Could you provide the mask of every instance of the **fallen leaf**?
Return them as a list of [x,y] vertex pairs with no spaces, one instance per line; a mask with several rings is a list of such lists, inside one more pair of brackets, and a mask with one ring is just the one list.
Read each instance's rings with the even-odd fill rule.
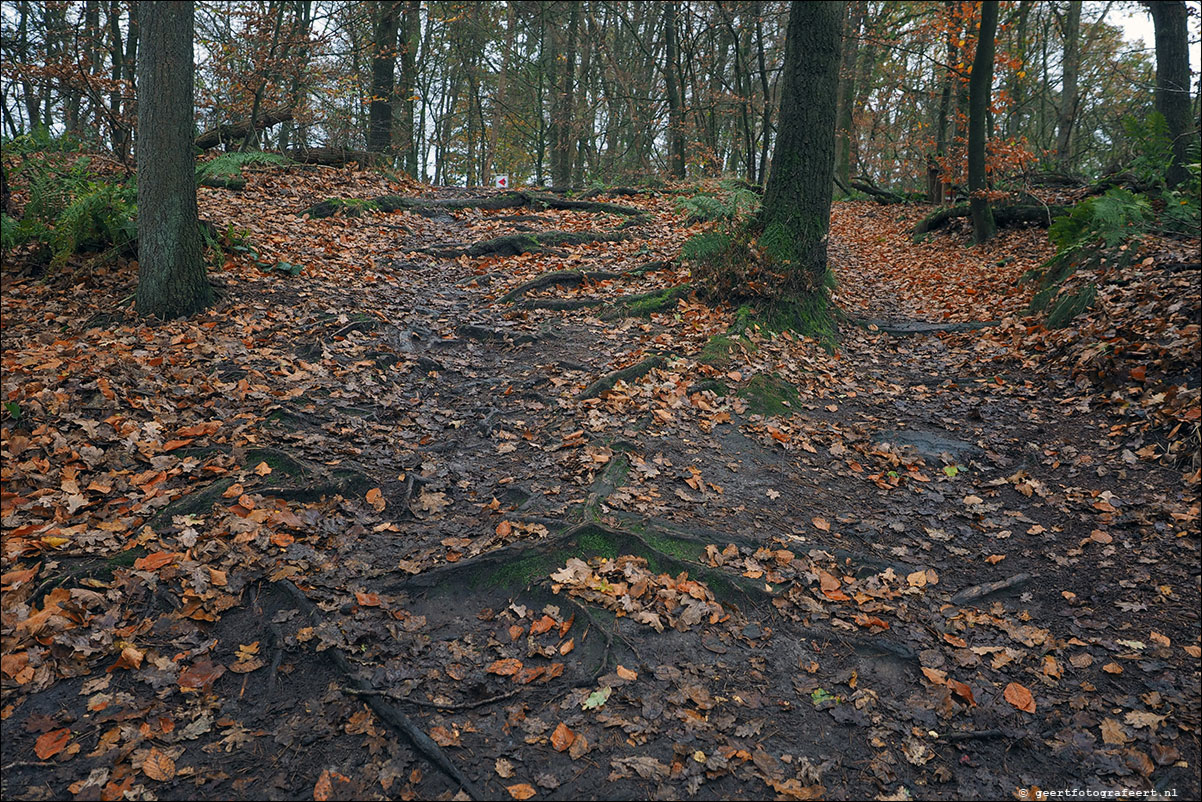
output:
[[171,780],[175,777],[176,769],[174,761],[168,756],[155,747],[152,747],[144,759],[141,768],[142,772],[152,780],[163,781]]
[[559,752],[563,752],[567,750],[575,740],[576,736],[574,732],[563,723],[560,722],[550,737],[550,743],[555,750]]
[[512,798],[519,800],[527,800],[534,796],[536,792],[534,788],[529,783],[521,783],[505,787]]
[[1014,682],[1010,682],[1006,687],[1004,691],[1004,698],[1013,706],[1018,709],[1028,713],[1035,713],[1036,707],[1035,701],[1029,689],[1018,683]]
[[48,760],[63,750],[70,738],[72,731],[68,728],[62,728],[47,732],[37,738],[34,747],[35,754],[43,761]]

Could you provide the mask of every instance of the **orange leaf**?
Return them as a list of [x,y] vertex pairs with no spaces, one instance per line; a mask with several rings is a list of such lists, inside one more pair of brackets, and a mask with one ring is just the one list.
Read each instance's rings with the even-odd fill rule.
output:
[[378,512],[381,512],[386,508],[386,502],[379,487],[370,489],[367,493],[365,497],[369,504]]
[[564,723],[560,722],[550,737],[550,742],[553,748],[559,752],[565,752],[572,744],[576,738],[576,734],[569,728]]
[[522,661],[512,658],[495,660],[487,669],[488,673],[492,673],[502,676],[511,676],[517,673],[522,667]]
[[1007,685],[1004,691],[1004,698],[1012,705],[1018,709],[1033,714],[1036,710],[1036,706],[1035,701],[1029,689],[1018,683],[1012,682]]
[[1144,382],[1146,378],[1146,366],[1141,365],[1131,369],[1130,372],[1130,377],[1134,380],[1140,382]]
[[381,605],[381,600],[378,595],[374,593],[356,592],[355,594],[358,605],[366,607],[377,607]]
[[208,422],[180,429],[177,433],[177,437],[196,437],[209,435],[217,431],[221,425],[221,421],[211,421]]
[[194,441],[191,439],[174,439],[168,441],[164,444],[163,451],[168,452],[189,444]]
[[513,799],[524,800],[529,799],[535,795],[535,790],[529,783],[521,783],[505,787]]
[[946,683],[946,672],[941,670],[926,667],[922,667],[921,670],[925,677],[934,684],[938,685],[942,685]]
[[530,631],[532,635],[537,635],[545,633],[554,627],[557,623],[549,616],[545,614],[542,618],[532,623]]
[[861,613],[856,615],[854,619],[857,624],[862,627],[877,627],[881,629],[889,629],[890,625],[885,621],[877,617]]
[[260,476],[266,476],[272,473],[272,469],[265,461],[261,461],[253,470],[254,473]]
[[134,564],[135,568],[140,570],[155,571],[173,562],[178,555],[177,553],[160,551],[149,554],[136,560]]
[[42,760],[47,760],[62,751],[70,738],[71,731],[68,727],[43,733],[36,741],[34,748],[35,754]]
[[142,772],[152,780],[161,781],[166,781],[174,778],[176,771],[175,763],[169,756],[163,753],[155,747],[152,747],[142,763]]
[[946,684],[952,691],[963,699],[971,706],[976,706],[975,699],[971,687],[964,683],[952,679],[948,679]]
[[496,527],[495,531],[498,536],[503,537],[509,536],[512,532],[512,525],[509,521],[502,520]]
[[812,523],[818,530],[829,532],[830,530],[830,524],[824,519],[820,517],[812,518]]

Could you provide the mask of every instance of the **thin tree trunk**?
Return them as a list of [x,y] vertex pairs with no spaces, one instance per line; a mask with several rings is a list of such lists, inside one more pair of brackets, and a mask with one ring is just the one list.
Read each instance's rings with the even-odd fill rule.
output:
[[838,99],[835,182],[846,188],[850,184],[851,141],[854,130],[854,103],[856,95],[856,66],[860,32],[867,10],[867,4],[864,0],[848,3],[843,39]]
[[676,0],[670,0],[664,4],[663,24],[664,28],[665,52],[664,71],[668,108],[668,127],[669,173],[671,177],[683,180],[685,176],[685,158],[681,106],[681,85],[678,60],[677,33],[677,11]]
[[983,0],[977,48],[972,67],[969,89],[968,179],[974,239],[978,244],[988,241],[995,234],[995,226],[989,201],[986,196],[987,186],[986,146],[987,134],[986,125],[988,108],[992,98],[992,72],[998,8],[998,0]]
[[209,306],[213,299],[202,259],[193,154],[193,2],[166,3],[142,0],[138,18],[145,29],[145,47],[138,66],[139,104],[137,134],[139,275],[135,305],[141,315],[167,319],[193,314]]
[[1064,21],[1064,51],[1062,69],[1062,87],[1057,125],[1057,160],[1062,167],[1067,170],[1071,168],[1072,152],[1072,133],[1079,103],[1078,76],[1080,63],[1079,48],[1080,21],[1082,4],[1081,0],[1070,0],[1067,14]]

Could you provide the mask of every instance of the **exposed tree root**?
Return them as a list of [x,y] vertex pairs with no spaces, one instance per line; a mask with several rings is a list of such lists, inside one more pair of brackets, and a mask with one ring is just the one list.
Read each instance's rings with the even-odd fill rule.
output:
[[[423,756],[455,783],[474,800],[486,798],[425,732],[403,713],[381,696],[369,681],[361,678],[338,647],[330,647],[324,652],[356,690],[360,691],[367,704],[380,719],[391,728],[405,736],[419,754]],[[289,595],[300,609],[315,622],[321,622],[321,615],[316,606],[299,588],[286,578],[273,583]]]
[[240,176],[224,176],[212,175],[201,178],[199,185],[212,188],[219,188],[237,191],[244,189],[247,183],[247,179]]
[[[994,207],[993,214],[996,225],[1000,228],[1028,224],[1032,224],[1046,227],[1050,225],[1053,218],[1067,213],[1071,209],[1061,206],[1048,206],[1032,204],[1008,205]],[[969,217],[969,206],[965,204],[937,210],[915,225],[912,233],[916,241],[926,234],[946,226],[955,218]]]
[[691,284],[686,283],[677,286],[635,295],[621,296],[611,302],[610,308],[601,316],[605,319],[617,319],[623,317],[648,316],[653,313],[675,308],[679,300],[688,296],[693,290]]
[[441,258],[456,258],[461,256],[476,257],[491,255],[504,256],[513,256],[528,253],[535,253],[566,245],[577,245],[598,242],[615,242],[627,240],[628,236],[623,232],[570,232],[549,231],[545,232],[511,234],[475,243],[469,246],[449,249],[427,249],[422,252]]
[[661,355],[654,355],[628,367],[613,371],[598,379],[583,390],[576,398],[583,399],[594,398],[613,388],[618,381],[631,381],[642,377],[654,369],[663,367],[667,360]]
[[516,287],[502,296],[499,300],[503,302],[511,302],[531,291],[551,286],[574,286],[589,281],[611,280],[623,277],[627,273],[621,272],[603,271],[567,270],[546,273]]
[[[623,227],[644,222],[650,219],[650,215],[642,210],[633,207],[610,203],[580,200],[571,200],[542,193],[515,191],[495,195],[460,198],[431,199],[392,195],[385,195],[370,200],[350,201],[360,205],[369,203],[384,212],[407,211],[418,213],[437,213],[468,209],[498,210],[520,208],[572,210],[596,213],[609,213],[629,218]],[[347,203],[347,199],[329,199],[299,213],[314,218],[329,217]]]
[[520,332],[514,332],[497,329],[493,329],[471,324],[466,324],[458,327],[457,332],[459,336],[483,342],[494,342],[511,343],[515,345],[520,345],[538,341],[537,336]]
[[928,322],[922,321],[894,321],[859,319],[851,319],[855,324],[868,328],[875,326],[877,330],[896,336],[936,333],[953,333],[977,330],[998,325],[999,321]]

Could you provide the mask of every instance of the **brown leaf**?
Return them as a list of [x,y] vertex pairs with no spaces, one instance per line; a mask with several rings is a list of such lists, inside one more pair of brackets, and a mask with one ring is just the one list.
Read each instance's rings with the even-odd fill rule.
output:
[[505,787],[512,798],[519,800],[527,800],[534,796],[536,792],[534,788],[529,783],[521,783]]
[[378,512],[382,512],[386,507],[387,503],[379,487],[368,490],[365,496],[368,503]]
[[176,769],[174,761],[167,755],[153,746],[144,759],[141,768],[142,772],[152,780],[161,781],[166,781],[175,778]]
[[36,741],[34,747],[35,754],[43,761],[47,760],[63,750],[71,736],[71,731],[68,727],[43,733]]
[[487,668],[487,672],[503,676],[511,676],[517,673],[522,667],[522,662],[514,658],[497,659]]
[[562,722],[560,722],[550,737],[550,742],[553,748],[558,752],[562,752],[568,749],[576,739],[576,734]]
[[1036,707],[1035,701],[1029,689],[1019,683],[1011,682],[1007,686],[1004,691],[1004,697],[1010,704],[1018,709],[1028,713],[1035,713]]
[[975,699],[971,687],[964,683],[952,679],[948,679],[946,684],[952,690],[954,694],[961,697],[971,707],[976,706]]
[[824,518],[818,517],[813,517],[812,522],[813,526],[821,531],[828,532],[830,531],[830,525]]

